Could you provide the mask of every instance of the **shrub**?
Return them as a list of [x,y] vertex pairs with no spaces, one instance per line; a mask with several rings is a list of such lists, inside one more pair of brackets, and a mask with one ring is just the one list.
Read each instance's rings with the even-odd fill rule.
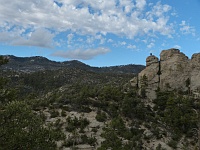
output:
[[66,116],[66,113],[63,109],[61,112],[61,116],[64,117]]
[[171,139],[168,143],[168,145],[174,149],[178,148],[177,147],[178,142],[172,139],[172,141]]
[[54,118],[59,116],[59,112],[55,110],[53,110],[49,113],[51,114],[51,118]]
[[66,131],[71,132],[77,129],[80,129],[80,132],[84,133],[82,132],[84,132],[84,128],[90,124],[88,123],[90,123],[88,119],[84,118],[82,118],[78,119],[77,117],[73,118],[69,117],[67,119],[67,124]]
[[105,122],[107,119],[106,113],[104,112],[98,111],[96,117],[95,117],[97,121],[101,122]]

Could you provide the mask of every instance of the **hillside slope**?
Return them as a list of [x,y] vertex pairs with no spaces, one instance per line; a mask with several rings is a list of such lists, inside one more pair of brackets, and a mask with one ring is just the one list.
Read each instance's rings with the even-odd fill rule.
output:
[[2,65],[3,70],[10,70],[24,72],[32,72],[44,70],[55,70],[67,68],[76,68],[81,69],[87,71],[98,72],[125,73],[131,73],[136,74],[140,72],[140,71],[144,69],[144,66],[142,65],[136,65],[132,64],[126,65],[117,66],[105,67],[92,67],[81,62],[76,60],[60,62],[53,61],[46,59],[48,58],[38,56],[32,57],[18,57],[10,55],[6,56],[3,57],[7,57],[9,59],[9,63],[3,66]]
[[[74,67],[69,68],[65,68],[46,70],[44,69],[31,72],[27,71],[17,71],[6,69],[0,72],[0,120],[5,121],[6,118],[6,124],[0,124],[0,130],[6,133],[0,136],[0,141],[7,141],[8,146],[16,146],[20,140],[22,144],[24,140],[31,143],[29,139],[24,137],[22,133],[25,131],[29,134],[34,133],[32,130],[24,130],[28,128],[30,124],[20,124],[25,120],[31,122],[32,118],[26,116],[20,107],[13,107],[14,104],[23,104],[24,108],[30,108],[34,118],[40,118],[43,122],[43,126],[51,127],[57,133],[62,133],[62,139],[58,139],[53,141],[60,150],[81,149],[94,150],[105,150],[109,149],[114,150],[128,150],[132,149],[139,150],[150,150],[152,149],[161,150],[165,149],[170,150],[176,149],[180,150],[184,149],[191,150],[197,148],[198,138],[196,131],[200,130],[198,127],[198,119],[197,115],[199,107],[199,99],[188,93],[166,90],[156,90],[156,99],[152,100],[145,96],[138,94],[140,89],[136,87],[131,86],[129,81],[133,78],[134,74],[103,72],[96,72]],[[18,121],[16,127],[11,123]],[[37,142],[37,138],[43,141],[39,136],[33,140]],[[0,143],[0,149],[5,144]],[[24,63],[24,59],[17,61]],[[55,139],[57,135],[52,135]],[[17,139],[13,143],[13,138]],[[3,149],[13,149],[11,147]],[[15,112],[11,113],[14,108]],[[41,60],[42,58],[35,58]]]

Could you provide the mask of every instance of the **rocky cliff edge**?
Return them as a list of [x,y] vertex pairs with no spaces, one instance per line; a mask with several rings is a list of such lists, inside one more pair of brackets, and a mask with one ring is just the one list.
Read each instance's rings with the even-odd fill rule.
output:
[[190,59],[183,53],[178,49],[171,48],[173,49],[163,50],[160,54],[160,59],[153,55],[150,55],[146,60],[146,68],[139,73],[137,77],[136,77],[131,80],[131,84],[132,86],[136,86],[139,88],[139,92],[141,95],[142,91],[145,91],[147,97],[151,99],[155,99],[156,98],[156,94],[155,89],[156,91],[159,87],[161,91],[162,90],[174,90],[186,92],[189,92],[198,96],[200,92],[200,53],[193,54],[191,59]]

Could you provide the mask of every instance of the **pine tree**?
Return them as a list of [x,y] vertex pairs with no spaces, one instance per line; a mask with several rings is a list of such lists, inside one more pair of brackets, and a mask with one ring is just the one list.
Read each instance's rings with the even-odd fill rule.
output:
[[[0,149],[7,150],[28,150],[26,149],[33,150],[39,149],[48,150],[52,150],[56,149],[56,141],[63,139],[64,135],[60,132],[55,131],[51,126],[45,125],[44,126],[44,122],[41,117],[34,112],[31,108],[31,106],[27,104],[25,100],[20,100],[20,101],[15,98],[15,94],[12,89],[5,89],[6,81],[5,79],[1,78],[0,79]],[[0,66],[7,63],[8,61],[6,58],[0,57]]]

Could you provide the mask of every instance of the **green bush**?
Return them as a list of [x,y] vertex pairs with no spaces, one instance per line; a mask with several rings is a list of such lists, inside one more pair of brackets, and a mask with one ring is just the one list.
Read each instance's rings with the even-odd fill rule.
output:
[[39,115],[36,115],[26,103],[22,101],[13,101],[5,106],[3,109],[1,105],[1,110],[4,109],[4,111],[0,111],[0,123],[1,121],[0,130],[0,149],[4,150],[21,149],[19,150],[35,149],[52,150],[56,149],[56,145],[55,141],[58,141],[64,139],[64,135],[59,131],[55,130],[52,126],[44,127],[44,123],[42,119]]
[[92,128],[92,130],[91,131],[96,133],[98,130],[97,128]]
[[61,112],[61,116],[64,117],[66,117],[66,113],[63,109]]
[[65,105],[61,107],[63,108],[62,109],[66,111],[69,111],[69,107]]
[[57,116],[59,116],[59,112],[56,110],[52,110],[51,112],[50,110],[51,118],[59,117]]
[[67,124],[66,131],[71,132],[75,131],[75,130],[79,129],[81,133],[82,132],[83,133],[85,128],[90,124],[88,123],[90,123],[88,119],[84,118],[77,119],[79,118],[75,117],[73,118],[69,117],[67,119]]
[[104,112],[98,111],[96,117],[95,117],[97,121],[101,122],[105,122],[107,119],[106,113]]
[[85,135],[81,135],[82,144],[88,144],[92,146],[95,146],[97,142],[97,139],[96,138],[91,136],[92,137],[88,137],[84,134]]
[[174,149],[178,148],[177,147],[178,142],[172,139],[168,142],[168,145]]

